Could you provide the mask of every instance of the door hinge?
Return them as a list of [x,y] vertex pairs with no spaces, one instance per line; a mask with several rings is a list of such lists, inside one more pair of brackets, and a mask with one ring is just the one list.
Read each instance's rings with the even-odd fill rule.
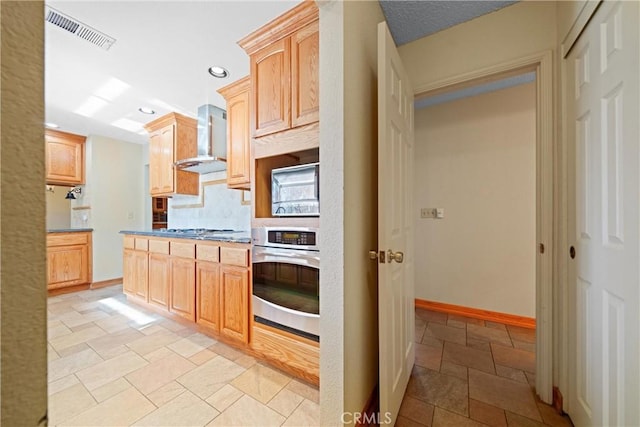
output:
[[540,254],[544,254],[545,250],[545,247],[543,243],[540,243],[539,246],[539,252]]
[[370,250],[369,253],[369,258],[372,260],[379,260],[380,263],[385,263],[385,252],[383,251],[378,252],[374,250]]

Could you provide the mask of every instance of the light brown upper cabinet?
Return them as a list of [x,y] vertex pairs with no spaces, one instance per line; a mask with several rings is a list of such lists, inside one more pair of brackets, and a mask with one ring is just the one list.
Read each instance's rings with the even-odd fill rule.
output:
[[47,129],[45,131],[46,157],[46,184],[53,185],[73,186],[85,183],[85,172],[84,168],[85,160],[85,142],[86,138],[82,136],[64,132]]
[[251,121],[252,136],[256,138],[312,123],[318,121],[319,102],[318,71],[319,62],[318,9],[313,1],[305,1],[238,42],[250,57],[251,97]]
[[175,113],[170,113],[147,124],[144,128],[150,133],[149,182],[151,196],[171,196],[175,194],[195,195],[199,194],[199,174],[191,172],[176,170],[173,165],[175,161],[196,156],[197,150],[197,120]]
[[226,99],[227,119],[227,186],[231,188],[249,190],[251,181],[251,151],[250,126],[249,122],[250,110],[250,90],[251,86],[250,77],[248,76],[218,90],[218,92]]

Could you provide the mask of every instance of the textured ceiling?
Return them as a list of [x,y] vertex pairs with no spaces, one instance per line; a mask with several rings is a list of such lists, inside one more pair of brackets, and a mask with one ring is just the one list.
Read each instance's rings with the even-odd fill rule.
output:
[[397,0],[380,0],[381,5],[391,33],[397,45],[405,44],[447,28],[467,21],[482,15],[487,14],[517,2],[514,1],[476,0],[472,1],[452,0],[427,0],[419,1]]

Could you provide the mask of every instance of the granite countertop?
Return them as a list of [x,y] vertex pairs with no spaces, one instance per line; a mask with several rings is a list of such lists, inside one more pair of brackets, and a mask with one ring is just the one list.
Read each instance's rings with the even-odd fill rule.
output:
[[193,239],[197,240],[218,241],[236,243],[251,243],[251,235],[249,231],[229,231],[203,232],[186,232],[182,231],[178,232],[166,231],[166,229],[158,229],[154,230],[145,230],[141,231],[127,230],[120,231],[120,234],[149,236],[171,238]]
[[47,232],[50,233],[62,233],[83,232],[92,232],[94,228],[65,228],[61,229],[48,229]]

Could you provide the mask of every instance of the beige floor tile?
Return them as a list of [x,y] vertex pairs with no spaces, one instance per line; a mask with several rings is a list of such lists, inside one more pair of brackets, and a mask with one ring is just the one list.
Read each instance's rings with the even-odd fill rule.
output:
[[289,377],[271,368],[258,364],[256,364],[231,382],[233,386],[257,400],[265,404],[271,400],[279,391],[283,389],[290,380]]
[[528,351],[535,353],[536,349],[536,345],[535,343],[531,343],[519,341],[514,339],[512,339],[513,346],[516,348]]
[[170,332],[169,330],[163,327],[156,323],[151,323],[146,325],[136,326],[138,327],[133,326],[131,327],[135,327],[138,330],[145,335],[150,335],[154,334],[158,332]]
[[223,357],[218,356],[178,378],[177,381],[202,399],[206,399],[225,385],[244,372],[244,368],[230,361]]
[[268,404],[269,407],[275,410],[282,415],[288,418],[298,406],[304,399],[303,397],[285,388],[280,391]]
[[234,360],[234,364],[235,363],[247,369],[251,368],[251,367],[257,363],[257,360],[253,357],[248,355],[244,355]]
[[303,397],[316,403],[319,403],[319,389],[296,379],[292,379],[287,385],[286,388],[298,394]]
[[320,426],[320,407],[318,404],[305,399],[295,410],[292,414],[282,425],[285,426]]
[[457,377],[466,381],[468,377],[468,368],[464,366],[459,365],[446,361],[441,362],[440,373]]
[[421,343],[430,346],[435,347],[441,350],[442,350],[444,343],[444,341],[435,337],[426,335],[426,327],[425,329],[425,333],[423,336]]
[[511,340],[508,333],[504,330],[486,327],[472,324],[467,324],[467,333],[469,338],[487,341],[511,347],[512,345]]
[[184,357],[188,358],[204,350],[208,347],[218,342],[199,333],[197,333],[181,339],[167,346],[169,348],[176,353]]
[[436,347],[424,345],[425,344],[415,343],[415,364],[424,367],[434,370],[439,370],[442,358],[442,350]]
[[65,325],[60,322],[60,323],[55,326],[49,326],[47,329],[47,336],[48,340],[49,340],[62,336],[67,335],[72,333],[71,329],[70,329]]
[[427,323],[426,321],[416,316],[415,319],[415,328],[414,341],[418,343],[421,342],[425,332]]
[[72,374],[99,363],[103,361],[103,360],[96,352],[89,348],[86,350],[61,358],[49,362],[48,367],[48,381],[52,382]]
[[429,322],[433,322],[443,324],[447,323],[448,316],[446,313],[438,312],[417,308],[415,311],[416,316]]
[[507,424],[504,410],[470,398],[470,418],[488,425],[496,427],[507,427]]
[[145,395],[150,393],[190,371],[197,366],[183,357],[176,354],[173,354],[150,363],[125,376],[127,380]]
[[175,381],[171,381],[173,382],[168,383],[149,394],[146,397],[159,407],[174,399],[176,397],[187,390],[182,385]]
[[88,312],[86,314],[82,314],[78,317],[74,317],[67,319],[61,319],[62,321],[67,327],[72,328],[76,327],[99,320],[104,319],[109,317],[108,313],[98,310],[94,311]]
[[506,414],[507,422],[509,427],[542,427],[546,426],[542,422],[525,417],[521,415],[516,414],[506,410]]
[[103,402],[109,398],[114,396],[127,389],[133,387],[126,379],[121,377],[114,381],[97,388],[91,391],[91,393],[97,402]]
[[159,325],[167,329],[167,330],[176,332],[184,329],[188,327],[187,326],[181,323],[168,319],[162,318],[159,323]]
[[209,347],[209,349],[219,355],[224,357],[229,360],[234,361],[245,354],[223,343],[219,342]]
[[497,364],[529,372],[535,372],[536,365],[535,362],[535,353],[511,347],[506,347],[492,343],[492,348],[493,358],[496,364]]
[[[231,385],[227,384],[211,396],[205,401],[221,412],[225,410],[232,404],[245,394]],[[302,400],[301,396],[298,403]]]
[[492,351],[491,350],[490,342],[489,341],[481,340],[475,338],[467,337],[467,347],[471,348],[488,352]]
[[86,390],[82,384],[78,383],[74,385],[49,396],[48,407],[48,411],[49,425],[54,426],[72,418],[77,415],[97,405],[90,393]]
[[247,427],[256,426],[260,427],[265,426],[280,426],[285,421],[285,417],[281,415],[247,395],[244,395],[212,421],[208,426],[238,426]]
[[494,363],[490,352],[487,352],[449,342],[445,342],[444,351],[442,360],[450,362],[459,365],[484,371],[493,374],[495,373]]
[[403,400],[399,411],[399,415],[426,426],[431,426],[434,410],[434,406],[421,400],[406,395]]
[[120,355],[82,370],[76,373],[77,376],[90,391],[109,383],[134,371],[149,363],[147,361],[135,353],[130,351],[130,352]]
[[139,355],[144,356],[152,352],[177,341],[181,339],[179,336],[169,331],[159,331],[157,332],[140,338],[127,344],[128,347]]
[[445,341],[457,343],[462,345],[466,345],[466,330],[463,328],[457,328],[436,323],[430,321],[425,332],[425,336],[429,336]]
[[118,345],[111,348],[108,348],[101,351],[100,355],[103,359],[107,360],[131,351],[126,345],[122,344],[123,345]]
[[537,407],[535,402],[533,393],[529,385],[516,382],[515,381],[489,374],[473,369],[469,369],[469,397],[476,400],[537,420],[542,421]]
[[217,354],[209,350],[205,349],[197,353],[190,357],[189,356],[189,360],[193,363],[197,365],[201,365],[217,356]]
[[507,328],[512,339],[523,342],[534,343],[536,342],[536,330],[532,329],[508,325]]
[[153,362],[169,356],[177,354],[173,352],[173,351],[166,347],[162,347],[154,351],[143,356],[144,358],[150,362]]
[[414,366],[407,388],[405,396],[409,396],[426,402],[437,407],[441,407],[455,412],[464,416],[468,416],[468,385],[466,380],[444,374],[418,366]]
[[156,409],[157,408],[138,391],[132,387],[112,397],[92,408],[78,415],[61,425],[78,426],[126,426],[135,422]]
[[65,377],[59,379],[48,384],[48,395],[50,396],[63,390],[70,387],[80,383],[79,379],[74,375],[72,374]]
[[495,366],[497,375],[502,377],[511,379],[515,381],[521,382],[526,384],[528,382],[526,377],[523,371],[513,368],[496,364]]
[[49,343],[47,346],[47,357],[49,362],[60,358],[60,356],[53,348]]
[[425,424],[419,423],[409,418],[400,415],[396,418],[395,427],[421,427],[425,426]]
[[186,391],[175,398],[135,423],[134,425],[139,426],[201,426],[205,425],[217,416],[219,412],[189,391]]
[[127,327],[126,329],[122,329],[116,332],[87,341],[86,343],[100,355],[103,356],[105,353],[113,355],[111,357],[115,356],[113,353],[113,349],[136,340],[145,336],[133,328]]
[[54,338],[49,341],[50,343],[57,352],[64,349],[77,345],[106,334],[106,332],[97,326],[93,326],[93,327]]
[[95,321],[94,322],[97,326],[109,333],[113,333],[130,327],[129,326],[130,319],[123,315],[119,314],[115,314],[110,316],[107,318]]
[[485,326],[489,328],[497,329],[505,331],[507,330],[505,325],[501,323],[488,321],[485,321]]
[[446,410],[438,407],[436,407],[434,412],[433,423],[433,427],[484,427],[484,424],[478,422],[471,419]]
[[57,350],[58,355],[62,358],[69,356],[76,353],[84,351],[90,349],[90,347],[84,342],[80,343],[72,346]]

